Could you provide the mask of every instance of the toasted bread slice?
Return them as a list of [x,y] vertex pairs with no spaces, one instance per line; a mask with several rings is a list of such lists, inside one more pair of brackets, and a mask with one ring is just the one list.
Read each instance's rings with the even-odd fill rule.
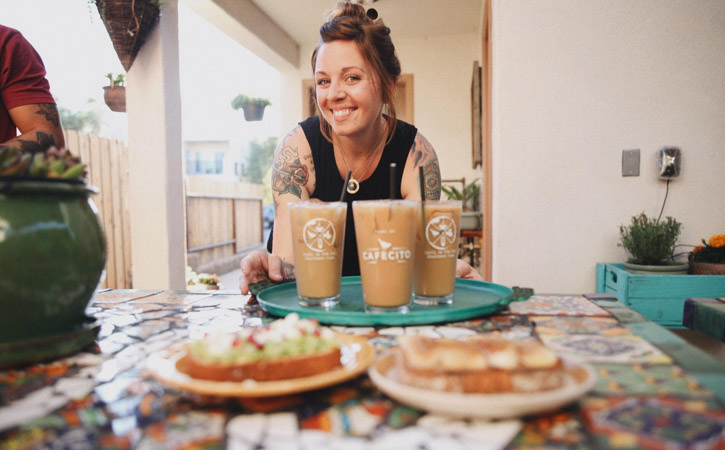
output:
[[481,393],[533,392],[554,389],[562,386],[565,381],[565,374],[562,362],[558,356],[538,341],[511,342],[496,336],[486,335],[479,335],[463,340],[437,339],[420,336],[404,336],[399,339],[399,345],[395,352],[395,372],[399,382],[423,388],[455,392]]
[[333,348],[319,353],[301,356],[257,361],[239,364],[212,364],[200,362],[192,357],[187,357],[187,374],[194,378],[218,381],[240,381],[251,379],[258,381],[266,381],[281,380],[315,375],[333,370],[341,366],[341,354],[339,348]]

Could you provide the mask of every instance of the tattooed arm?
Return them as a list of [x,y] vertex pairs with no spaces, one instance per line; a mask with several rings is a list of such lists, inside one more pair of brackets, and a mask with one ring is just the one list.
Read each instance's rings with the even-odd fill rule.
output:
[[240,290],[243,295],[249,293],[249,284],[269,279],[277,282],[294,279],[294,262],[288,209],[287,204],[309,199],[315,185],[315,171],[310,147],[299,125],[281,141],[276,150],[272,169],[271,184],[275,213],[273,241],[273,252],[255,251],[246,256],[241,262]]
[[312,192],[314,193],[315,173],[311,150],[302,129],[298,126],[282,140],[275,153],[272,170],[271,185],[275,211],[273,242],[273,253],[280,256],[285,262],[294,263],[291,234],[289,220],[288,204],[309,199]]
[[7,142],[0,145],[10,145],[18,147],[26,152],[35,153],[46,150],[52,145],[60,148],[65,146],[63,133],[59,115],[56,105],[51,103],[33,104],[25,105],[9,109],[9,114],[21,134],[15,138]]
[[418,132],[409,153],[406,163],[401,184],[401,194],[405,199],[420,200],[420,190],[418,178],[419,171],[419,167],[423,167],[425,186],[425,195],[426,199],[435,200],[439,200],[441,195],[441,180],[440,169],[437,156],[432,146],[422,134]]

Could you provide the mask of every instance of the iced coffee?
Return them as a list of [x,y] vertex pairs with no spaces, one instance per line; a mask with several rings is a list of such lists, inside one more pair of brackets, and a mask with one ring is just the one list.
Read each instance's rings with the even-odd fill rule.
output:
[[347,204],[343,202],[320,202],[305,201],[288,204],[295,262],[295,273],[298,297],[301,305],[310,306],[331,307],[339,302]]
[[426,200],[422,208],[418,209],[416,224],[416,240],[413,293],[413,301],[417,304],[431,305],[448,304],[453,302],[455,287],[456,264],[458,255],[460,222],[462,206],[460,201],[438,201]]
[[407,312],[411,299],[412,278],[415,238],[415,215],[419,208],[419,202],[404,200],[370,200],[353,202],[353,212],[362,283],[362,289],[366,312]]

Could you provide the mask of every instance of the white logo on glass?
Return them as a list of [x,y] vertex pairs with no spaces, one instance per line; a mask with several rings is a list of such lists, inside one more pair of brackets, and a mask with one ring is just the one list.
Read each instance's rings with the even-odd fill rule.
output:
[[333,245],[335,240],[335,228],[332,222],[323,218],[315,218],[306,223],[303,229],[303,238],[305,243],[308,248],[315,252],[321,252],[327,247]]
[[447,216],[436,216],[427,223],[426,230],[426,239],[430,246],[438,250],[445,250],[457,239],[457,229],[455,221],[451,218]]

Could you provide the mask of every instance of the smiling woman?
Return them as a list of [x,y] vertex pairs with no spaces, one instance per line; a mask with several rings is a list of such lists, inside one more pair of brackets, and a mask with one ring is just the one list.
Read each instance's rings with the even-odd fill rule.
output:
[[[439,162],[432,145],[414,126],[397,119],[394,101],[396,86],[401,70],[389,29],[377,15],[357,4],[346,1],[340,3],[320,29],[320,42],[311,55],[318,114],[303,121],[282,140],[277,149],[272,174],[272,185],[275,208],[275,229],[268,244],[269,253],[254,252],[242,261],[241,291],[246,294],[249,284],[269,277],[276,281],[291,277],[294,262],[288,207],[292,203],[310,199],[330,202],[339,200],[348,171],[351,175],[345,199],[348,203],[342,275],[358,275],[360,271],[352,210],[352,201],[391,198],[421,200],[417,173],[423,173],[427,199],[439,199],[441,190]],[[469,266],[460,264],[459,276],[481,277]],[[401,169],[389,177],[389,168],[392,164]]]

